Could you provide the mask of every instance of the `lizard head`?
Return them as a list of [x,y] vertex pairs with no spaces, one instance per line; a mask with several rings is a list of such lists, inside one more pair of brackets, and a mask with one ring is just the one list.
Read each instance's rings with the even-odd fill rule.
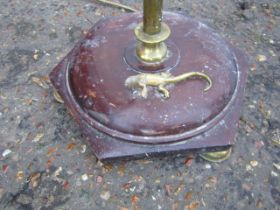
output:
[[139,86],[139,84],[138,86],[139,80],[138,75],[136,75],[128,77],[125,81],[125,86],[129,88],[135,88]]

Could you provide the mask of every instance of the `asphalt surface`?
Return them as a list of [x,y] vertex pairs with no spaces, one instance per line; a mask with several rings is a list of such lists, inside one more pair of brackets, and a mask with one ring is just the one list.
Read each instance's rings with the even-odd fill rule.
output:
[[[240,48],[248,55],[250,67],[242,112],[235,146],[230,159],[218,164],[205,161],[195,155],[176,155],[160,158],[147,158],[139,160],[119,161],[104,164],[96,159],[74,121],[63,105],[54,100],[52,88],[47,77],[50,72],[92,25],[103,16],[117,16],[126,12],[121,10],[89,0],[58,0],[38,1],[0,0],[0,42],[1,46],[0,57],[0,209],[93,209],[146,210],[161,209],[165,210],[196,209],[279,209],[280,203],[279,171],[280,123],[280,4],[279,0],[231,0],[201,0],[193,1],[189,0],[165,1],[165,10],[176,11],[195,18],[211,26],[236,47]],[[121,2],[141,10],[141,1],[127,1]]]

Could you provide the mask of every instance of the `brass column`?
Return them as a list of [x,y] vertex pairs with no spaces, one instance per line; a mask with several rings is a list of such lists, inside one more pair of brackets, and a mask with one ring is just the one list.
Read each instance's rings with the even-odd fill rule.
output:
[[163,41],[169,37],[170,33],[170,29],[166,24],[162,22],[162,16],[163,0],[144,0],[143,2],[144,12],[143,23],[140,23],[135,29],[135,34],[137,38],[140,42],[136,49],[136,53],[139,59],[146,62],[153,63],[160,62],[164,60],[167,54],[167,47]]
[[143,4],[144,9],[143,24],[144,26],[143,31],[148,34],[151,35],[153,35],[159,33],[161,30],[162,9],[163,4],[163,0],[145,0],[143,1],[144,5]]

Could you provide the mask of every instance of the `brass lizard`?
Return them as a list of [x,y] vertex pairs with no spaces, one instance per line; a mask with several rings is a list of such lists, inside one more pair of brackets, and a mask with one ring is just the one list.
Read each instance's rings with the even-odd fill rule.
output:
[[175,76],[174,76],[169,73],[154,73],[156,74],[148,73],[143,73],[136,75],[128,77],[125,82],[125,86],[131,89],[141,88],[142,89],[141,94],[142,97],[147,98],[148,94],[148,91],[147,86],[151,86],[159,88],[158,89],[158,91],[162,92],[165,98],[167,98],[170,96],[169,92],[166,88],[165,86],[169,84],[175,84],[183,81],[193,77],[199,77],[207,81],[209,85],[203,90],[205,91],[209,90],[212,86],[212,81],[209,76],[203,73],[197,72],[190,72]]

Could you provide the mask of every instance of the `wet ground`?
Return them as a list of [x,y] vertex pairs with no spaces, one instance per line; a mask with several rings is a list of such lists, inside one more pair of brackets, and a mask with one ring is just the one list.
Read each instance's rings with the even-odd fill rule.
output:
[[[112,209],[126,210],[131,209],[144,210],[161,209],[165,210],[196,209],[280,209],[280,163],[279,159],[280,133],[280,6],[279,0],[201,0],[193,1],[189,0],[165,1],[166,10],[177,11],[198,19],[214,28],[225,38],[248,54],[250,67],[241,119],[240,120],[237,141],[230,159],[220,164],[207,162],[198,157],[189,155],[175,155],[167,157],[115,162],[103,164],[94,157],[75,123],[63,105],[54,100],[51,87],[47,76],[52,69],[97,20],[104,16],[116,16],[125,12],[97,3],[93,0],[75,0],[71,1],[61,0],[24,0],[2,0],[0,4],[0,137],[0,209]],[[141,9],[141,1],[127,1],[121,2],[138,9]]]

